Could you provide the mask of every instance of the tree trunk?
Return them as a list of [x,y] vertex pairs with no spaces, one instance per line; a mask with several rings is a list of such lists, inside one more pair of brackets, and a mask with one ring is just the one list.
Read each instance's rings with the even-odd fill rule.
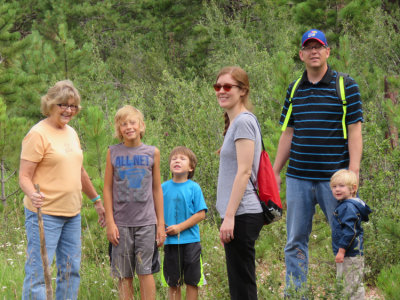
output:
[[0,175],[1,193],[1,200],[3,205],[6,206],[6,202],[5,187],[5,173],[4,160],[2,157],[0,164]]
[[[399,140],[398,129],[396,125],[394,123],[391,117],[392,116],[388,116],[388,130],[387,137],[390,138],[390,142],[392,147],[392,149],[397,148],[399,145]],[[386,99],[390,99],[393,105],[394,106],[398,105],[398,96],[399,92],[398,91],[395,87],[391,86],[389,81],[388,81],[386,75],[384,80],[385,86],[385,97]]]

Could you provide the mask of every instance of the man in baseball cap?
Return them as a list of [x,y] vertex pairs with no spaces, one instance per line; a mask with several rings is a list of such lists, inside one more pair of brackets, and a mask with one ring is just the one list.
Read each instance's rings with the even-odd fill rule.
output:
[[353,78],[340,75],[344,82],[345,102],[339,97],[336,88],[336,79],[339,75],[337,71],[331,69],[327,62],[330,54],[330,50],[324,33],[316,29],[310,29],[302,37],[299,55],[305,66],[305,70],[300,78],[292,82],[288,88],[280,120],[282,131],[273,168],[279,186],[281,182],[280,173],[289,160],[286,175],[286,194],[287,214],[286,218],[287,234],[287,242],[284,250],[286,267],[286,285],[285,294],[289,296],[289,291],[293,288],[300,291],[302,287],[306,287],[308,268],[308,243],[312,228],[312,220],[318,203],[332,228],[333,213],[337,203],[330,190],[330,178],[335,171],[341,169],[348,169],[359,175],[362,147],[361,123],[363,122],[362,106],[359,88]]

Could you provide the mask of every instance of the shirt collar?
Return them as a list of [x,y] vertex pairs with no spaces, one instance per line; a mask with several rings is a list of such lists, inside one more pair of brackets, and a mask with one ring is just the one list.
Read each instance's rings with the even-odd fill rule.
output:
[[[318,82],[318,84],[321,83],[328,85],[329,85],[331,81],[332,81],[334,77],[334,73],[330,66],[328,64],[328,68],[325,74],[322,79]],[[306,69],[303,73],[300,83],[301,84],[303,84],[305,82],[309,82],[307,76],[307,71]]]

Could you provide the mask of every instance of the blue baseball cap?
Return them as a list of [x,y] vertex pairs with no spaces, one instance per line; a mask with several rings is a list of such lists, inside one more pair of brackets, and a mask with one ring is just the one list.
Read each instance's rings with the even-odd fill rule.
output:
[[313,39],[325,46],[328,46],[328,44],[324,33],[323,32],[316,29],[312,29],[303,34],[302,39],[302,46],[309,40]]

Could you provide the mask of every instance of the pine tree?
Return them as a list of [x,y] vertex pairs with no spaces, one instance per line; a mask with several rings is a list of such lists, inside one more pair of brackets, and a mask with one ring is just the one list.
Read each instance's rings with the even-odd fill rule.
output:
[[16,32],[11,32],[11,31],[17,10],[17,6],[13,4],[6,4],[8,3],[0,5],[0,94],[8,108],[17,111],[15,104],[22,96],[24,88],[30,81],[29,75],[19,68],[18,62],[20,55],[26,48],[29,42],[29,39],[20,39],[20,34]]
[[90,106],[82,112],[83,116],[81,115],[78,120],[79,125],[78,132],[81,137],[82,145],[84,149],[85,167],[87,171],[93,178],[93,182],[98,190],[102,190],[104,174],[104,168],[108,146],[112,144],[112,133],[107,130],[106,123],[103,112],[99,106]]
[[29,124],[25,118],[9,117],[7,111],[7,107],[2,98],[0,96],[0,198],[3,205],[6,205],[6,200],[19,191],[16,183],[17,176],[16,176],[19,163],[20,147],[22,138],[29,126]]

